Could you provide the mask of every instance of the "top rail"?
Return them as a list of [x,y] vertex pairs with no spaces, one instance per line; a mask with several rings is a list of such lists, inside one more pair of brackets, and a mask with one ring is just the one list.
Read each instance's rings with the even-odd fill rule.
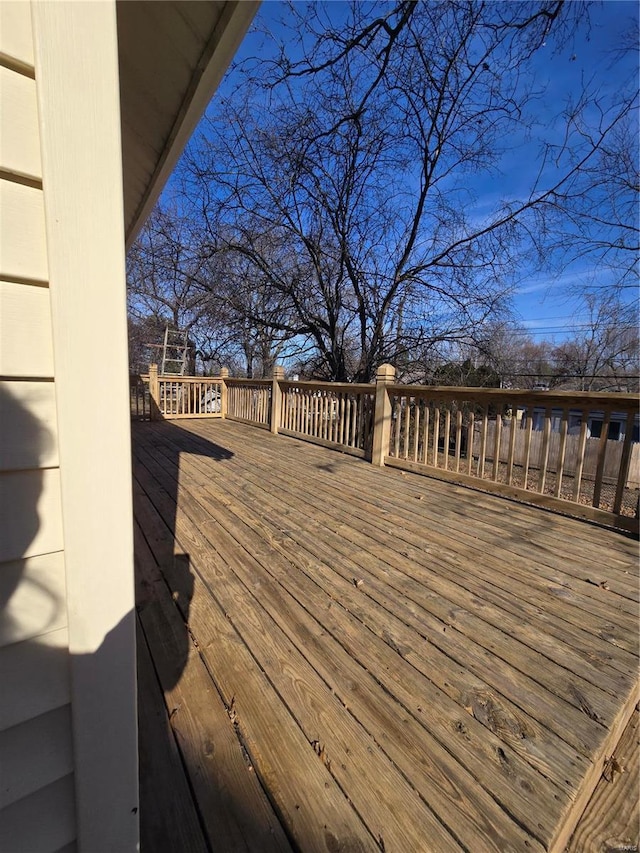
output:
[[475,400],[479,402],[499,400],[509,403],[531,403],[536,405],[573,406],[595,410],[638,411],[640,399],[639,394],[611,392],[553,391],[518,389],[496,389],[472,387],[408,385],[391,383],[387,385],[388,393],[409,393],[413,395],[448,400]]
[[260,387],[271,387],[272,383],[272,379],[252,379],[240,378],[226,377],[225,382],[228,386],[245,387],[243,386]]

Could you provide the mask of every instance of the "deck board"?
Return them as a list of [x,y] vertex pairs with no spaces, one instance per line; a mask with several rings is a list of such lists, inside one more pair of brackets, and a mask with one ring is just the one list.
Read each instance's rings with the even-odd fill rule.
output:
[[156,679],[152,660],[141,628],[138,623],[137,654],[139,743],[140,807],[140,843],[142,853],[150,853],[163,848],[167,838],[171,838],[173,849],[183,850],[187,853],[208,853],[208,847],[189,788],[188,783],[173,736],[162,694]]
[[[136,558],[139,574],[143,572],[149,581],[144,599],[138,606],[140,631],[154,650],[159,683],[164,693],[165,711],[185,767],[189,768],[189,782],[194,793],[204,831],[209,839],[215,839],[218,849],[240,851],[262,850],[268,853],[292,851],[286,835],[242,749],[226,706],[212,683],[205,666],[191,640],[181,611],[171,594],[140,529],[136,526]],[[186,611],[189,607],[191,590],[183,589],[184,598],[180,603]],[[178,560],[178,570],[188,577],[189,569]],[[157,844],[146,849],[159,849]]]
[[637,850],[640,845],[640,712],[635,710],[614,753],[615,763],[611,762],[607,771],[600,780],[588,805],[576,828],[567,849],[567,853],[601,853],[606,850],[615,853]]
[[[561,850],[637,700],[637,546],[627,536],[468,489],[390,469],[378,470],[360,460],[290,438],[223,421],[191,421],[187,424],[139,424],[134,429],[135,514],[149,549],[190,626],[192,662],[207,668],[212,687],[233,719],[234,730],[289,840],[298,849],[475,850]],[[194,720],[206,712],[203,679],[181,689],[182,702],[193,706]],[[166,657],[158,631],[151,655]]]

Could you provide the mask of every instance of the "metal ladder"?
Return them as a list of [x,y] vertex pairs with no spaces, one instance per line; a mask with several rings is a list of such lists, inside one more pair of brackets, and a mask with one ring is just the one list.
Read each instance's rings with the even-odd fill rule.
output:
[[184,376],[187,368],[188,347],[188,332],[172,329],[167,325],[165,328],[162,352],[161,375],[175,375]]

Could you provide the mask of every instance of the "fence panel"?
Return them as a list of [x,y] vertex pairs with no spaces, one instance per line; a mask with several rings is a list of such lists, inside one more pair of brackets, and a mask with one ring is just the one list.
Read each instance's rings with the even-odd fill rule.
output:
[[306,439],[311,442],[333,447],[355,456],[370,458],[373,434],[373,417],[375,405],[375,386],[350,384],[283,381],[279,384],[282,390],[282,405],[279,432]]
[[166,419],[203,418],[218,418],[222,416],[222,394],[223,384],[221,378],[203,377],[178,377],[158,376],[158,395],[157,404],[160,415]]
[[149,378],[148,374],[131,374],[129,383],[130,395],[130,411],[132,420],[150,420],[151,416],[151,403],[149,391]]
[[268,428],[270,424],[271,404],[271,392],[272,384],[271,380],[227,379],[226,380],[227,388],[227,405],[226,418]]
[[[392,424],[387,464],[414,470],[423,469],[448,479],[481,484],[491,490],[629,529],[637,528],[640,479],[640,445],[632,440],[633,424],[638,402],[636,395],[512,391],[460,388],[437,388],[390,385],[388,389],[392,405]],[[600,436],[591,438],[587,424],[596,420],[600,426]],[[624,428],[624,440],[610,438],[613,423],[619,436]]]

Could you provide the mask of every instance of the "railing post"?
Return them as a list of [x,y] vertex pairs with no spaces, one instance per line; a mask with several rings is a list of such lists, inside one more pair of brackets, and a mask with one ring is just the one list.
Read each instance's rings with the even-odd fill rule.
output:
[[150,407],[150,420],[160,420],[159,390],[158,373],[158,364],[149,364],[149,385]]
[[276,365],[273,370],[272,383],[270,421],[270,430],[272,434],[278,434],[280,425],[280,420],[282,404],[282,390],[279,383],[284,379],[284,367]]
[[227,384],[225,380],[229,375],[229,370],[223,367],[220,370],[221,387],[220,394],[220,410],[221,418],[225,419],[227,415]]
[[387,385],[392,384],[396,376],[395,368],[389,364],[383,364],[378,368],[376,376],[375,408],[372,459],[372,464],[380,467],[384,466],[384,459],[389,453],[392,408],[390,398],[387,389]]

